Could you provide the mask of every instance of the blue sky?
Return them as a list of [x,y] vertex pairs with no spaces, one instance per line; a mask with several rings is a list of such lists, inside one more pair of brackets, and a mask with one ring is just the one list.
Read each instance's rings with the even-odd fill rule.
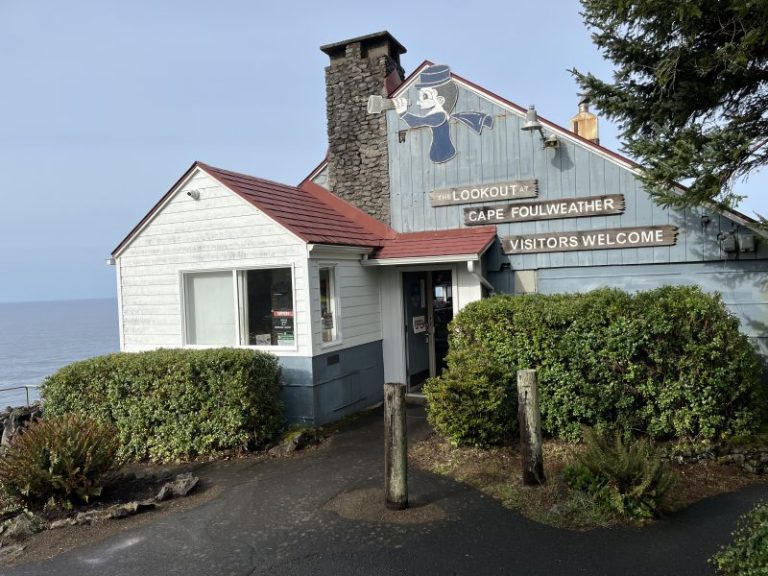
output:
[[[565,126],[577,109],[577,86],[566,69],[573,67],[609,78],[612,66],[601,58],[580,18],[577,0],[560,0],[550,3],[478,1],[461,10],[442,2],[316,2],[180,1],[148,2],[1,0],[0,11],[0,176],[0,302],[105,297],[115,297],[114,269],[103,263],[113,248],[195,160],[291,184],[298,183],[326,154],[324,67],[328,60],[318,46],[387,29],[409,50],[402,60],[408,74],[425,59],[450,65],[454,72],[522,106],[535,104],[541,116]],[[761,173],[736,189],[751,196],[740,208],[744,213],[768,213],[768,199],[758,197],[768,181]],[[615,128],[602,120],[601,143],[619,151]]]

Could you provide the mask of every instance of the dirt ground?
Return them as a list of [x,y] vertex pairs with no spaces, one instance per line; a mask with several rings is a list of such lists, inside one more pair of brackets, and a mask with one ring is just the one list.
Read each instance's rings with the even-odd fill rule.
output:
[[[551,440],[544,442],[544,460],[547,483],[540,487],[524,487],[521,482],[522,461],[518,450],[507,448],[484,450],[469,448],[455,448],[434,433],[409,448],[409,465],[446,475],[469,484],[513,509],[536,521],[560,527],[579,530],[616,524],[615,520],[607,520],[598,514],[590,515],[586,503],[571,500],[562,477],[562,470],[573,457],[573,445]],[[221,492],[221,487],[201,483],[186,497],[160,503],[156,509],[119,520],[105,520],[90,525],[65,527],[36,534],[22,542],[24,549],[21,555],[8,561],[5,565],[45,560],[82,545],[103,540],[113,535],[156,520],[164,515],[190,509],[215,499]],[[680,509],[704,498],[740,489],[768,479],[743,472],[740,468],[704,461],[695,464],[674,465],[680,479],[670,494],[671,510]],[[414,506],[405,514],[392,512],[379,505],[383,499],[379,489],[368,489],[344,493],[326,504],[325,508],[347,518],[371,522],[391,522],[394,516],[399,523],[416,524],[444,519],[445,512],[436,505]],[[136,464],[124,467],[120,473],[137,476],[135,481],[121,484],[122,488],[106,489],[102,503],[81,507],[80,511],[147,497],[175,474],[196,468],[194,463],[178,465],[156,465]],[[255,461],[269,456],[261,455],[248,457]],[[61,517],[56,513],[48,513],[48,518]],[[579,508],[577,515],[569,507]],[[309,450],[321,448],[313,445]]]
[[[456,448],[434,433],[426,439],[412,446],[409,452],[410,463],[423,469],[446,475],[469,484],[535,521],[562,528],[582,530],[602,526],[612,526],[620,522],[615,518],[608,518],[597,510],[590,509],[590,503],[576,499],[566,485],[562,476],[563,469],[573,458],[574,446],[554,439],[543,443],[544,470],[547,481],[545,485],[536,487],[524,486],[521,481],[522,461],[520,453],[516,448],[495,448],[486,450],[473,448]],[[670,513],[708,497],[738,490],[755,483],[768,482],[767,478],[744,472],[738,467],[720,464],[714,461],[702,461],[698,463],[672,466],[678,476],[678,481],[668,495],[666,511]]]

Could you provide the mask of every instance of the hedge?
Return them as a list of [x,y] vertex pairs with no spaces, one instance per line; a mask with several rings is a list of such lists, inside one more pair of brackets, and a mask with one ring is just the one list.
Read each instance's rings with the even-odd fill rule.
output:
[[716,568],[718,576],[761,576],[768,573],[768,501],[758,504],[754,509],[740,517],[737,529],[733,534],[733,541],[727,546],[723,548],[709,560]]
[[120,443],[119,456],[126,459],[164,461],[213,454],[223,450],[240,449],[266,442],[282,426],[282,412],[279,400],[280,372],[277,358],[270,354],[247,350],[222,348],[205,350],[185,350],[165,349],[149,352],[112,354],[70,364],[45,380],[42,389],[45,415],[82,414],[116,426]]
[[439,378],[429,380],[425,386],[430,420],[439,432],[458,443],[485,444],[515,435],[517,423],[510,417],[503,431],[494,416],[469,439],[463,432],[467,424],[446,425],[447,412],[456,412],[467,399],[464,395],[444,392],[460,379],[470,388],[478,382],[477,370],[467,361],[482,352],[494,372],[504,371],[503,381],[513,383],[517,369],[537,368],[544,433],[571,440],[579,439],[583,426],[647,434],[654,439],[717,439],[749,433],[760,425],[765,396],[761,382],[762,366],[753,346],[739,330],[738,320],[725,308],[719,295],[708,295],[695,286],[661,288],[631,295],[616,289],[603,289],[583,294],[498,296],[467,305],[452,322],[446,373]]

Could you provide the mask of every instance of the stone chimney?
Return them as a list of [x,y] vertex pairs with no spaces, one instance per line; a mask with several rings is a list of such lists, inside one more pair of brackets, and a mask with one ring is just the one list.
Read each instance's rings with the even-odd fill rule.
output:
[[403,82],[404,72],[400,64],[400,55],[407,50],[388,32],[384,31],[323,46],[320,49],[330,57],[330,65],[325,68],[326,80],[327,102],[329,186],[332,192],[386,224],[390,224],[389,166],[388,158],[386,114],[367,114],[367,102],[370,95],[380,95],[385,97]]
[[579,111],[571,120],[571,128],[573,132],[580,136],[599,145],[598,117],[589,111],[589,97],[583,97],[579,102]]

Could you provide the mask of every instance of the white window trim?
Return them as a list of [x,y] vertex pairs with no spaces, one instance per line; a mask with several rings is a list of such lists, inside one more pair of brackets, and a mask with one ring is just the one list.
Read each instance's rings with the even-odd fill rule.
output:
[[[343,343],[343,339],[341,321],[341,311],[340,296],[338,288],[337,275],[337,262],[318,262],[318,303],[320,311],[320,349],[329,349],[339,346]],[[334,320],[335,337],[332,341],[326,342],[323,339],[322,316],[322,306],[320,296],[320,271],[323,269],[330,269],[329,275],[331,287],[331,300],[332,312]]]
[[[278,264],[267,265],[192,269],[179,270],[179,281],[181,313],[181,339],[183,348],[194,349],[209,349],[218,348],[222,346],[191,344],[187,342],[188,335],[187,326],[185,276],[191,274],[201,274],[213,272],[232,272],[235,312],[235,344],[227,347],[233,348],[257,350],[269,352],[297,352],[299,348],[298,323],[298,316],[296,308],[296,269],[294,263]],[[242,344],[241,318],[242,304],[239,289],[238,273],[251,270],[261,270],[280,269],[289,268],[291,272],[292,304],[294,315],[294,344],[289,346],[271,346]]]

